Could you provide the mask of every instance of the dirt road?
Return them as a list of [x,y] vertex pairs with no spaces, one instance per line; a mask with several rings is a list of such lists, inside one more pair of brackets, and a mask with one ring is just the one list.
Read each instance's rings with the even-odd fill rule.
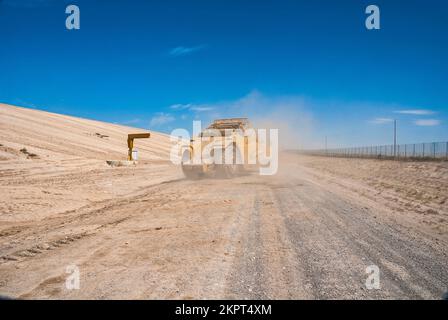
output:
[[[448,164],[309,157],[292,154],[281,155],[278,175],[265,177],[254,174],[227,180],[185,180],[179,168],[168,162],[171,145],[169,136],[151,131],[151,138],[138,141],[140,160],[136,167],[108,167],[107,159],[123,159],[127,155],[126,135],[141,129],[0,104],[0,295],[17,298],[107,299],[248,298],[322,299],[419,298],[439,299],[448,286]],[[367,277],[366,268],[373,265],[379,268],[380,290],[368,290],[365,285]],[[65,282],[79,271],[80,289],[68,290]]]
[[[19,298],[86,298],[90,299],[125,298],[150,299],[179,298],[295,298],[299,299],[368,298],[440,298],[448,285],[447,235],[435,235],[404,219],[398,219],[393,210],[341,186],[319,178],[319,173],[301,165],[296,155],[289,155],[282,158],[280,173],[273,177],[249,175],[230,180],[210,180],[190,181],[183,178],[178,169],[167,163],[159,165],[158,171],[165,171],[163,181],[153,181],[117,198],[101,200],[37,220],[11,223],[8,227],[2,225],[0,237],[0,294]],[[380,290],[366,290],[365,283],[367,277],[366,266],[377,265],[380,271]],[[80,273],[80,290],[66,290],[65,283],[67,276],[66,267],[76,265]],[[114,168],[114,175],[125,176],[132,174],[133,168]]]

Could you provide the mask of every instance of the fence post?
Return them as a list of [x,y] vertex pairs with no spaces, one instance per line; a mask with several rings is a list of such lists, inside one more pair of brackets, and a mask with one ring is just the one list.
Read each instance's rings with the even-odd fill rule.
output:
[[422,143],[422,148],[423,154],[422,152],[423,155],[423,159],[425,156],[425,143]]
[[446,158],[448,161],[448,142],[446,142]]
[[404,154],[405,159],[407,156],[407,146],[405,143],[404,148],[405,146]]
[[413,145],[413,157],[415,157],[415,142]]
[[433,158],[436,158],[436,144],[437,143],[433,142]]

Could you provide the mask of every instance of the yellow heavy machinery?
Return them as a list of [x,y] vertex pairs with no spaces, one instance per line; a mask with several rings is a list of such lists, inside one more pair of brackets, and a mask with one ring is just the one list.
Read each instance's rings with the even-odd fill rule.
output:
[[128,134],[127,142],[128,148],[128,159],[129,161],[133,161],[133,155],[134,139],[144,138],[148,138],[150,137],[150,133],[134,133],[132,134]]
[[255,132],[247,118],[215,119],[212,124],[199,134],[199,136],[191,139],[189,146],[183,152],[181,162],[183,173],[188,178],[194,179],[206,176],[229,178],[243,173],[248,167],[249,163],[256,163],[257,155],[257,145],[258,141]]

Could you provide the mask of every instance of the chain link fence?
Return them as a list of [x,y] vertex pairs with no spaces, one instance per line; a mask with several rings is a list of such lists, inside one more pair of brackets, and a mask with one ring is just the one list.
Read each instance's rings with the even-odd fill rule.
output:
[[405,144],[395,145],[367,146],[362,147],[342,148],[311,150],[301,151],[305,154],[326,156],[339,157],[375,158],[398,159],[433,159],[448,160],[448,142],[432,142],[428,143]]

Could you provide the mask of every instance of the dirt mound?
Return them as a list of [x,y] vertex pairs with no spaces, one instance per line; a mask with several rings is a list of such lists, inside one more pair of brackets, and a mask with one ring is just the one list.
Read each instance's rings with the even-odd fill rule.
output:
[[[91,120],[8,105],[0,103],[0,161],[26,159],[31,154],[35,154],[31,158],[37,158],[46,159],[50,161],[77,158],[98,160],[117,159],[126,159],[127,151],[127,133],[140,132],[145,130],[114,124]],[[139,151],[140,160],[169,159],[170,143],[169,136],[161,133],[151,131],[151,138],[137,141],[136,146]],[[23,153],[24,148],[29,154]]]

